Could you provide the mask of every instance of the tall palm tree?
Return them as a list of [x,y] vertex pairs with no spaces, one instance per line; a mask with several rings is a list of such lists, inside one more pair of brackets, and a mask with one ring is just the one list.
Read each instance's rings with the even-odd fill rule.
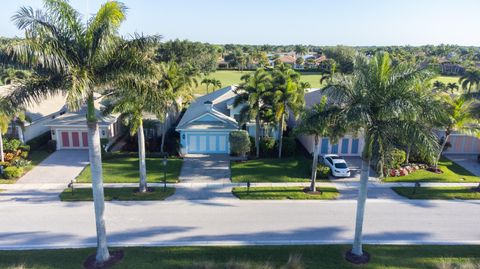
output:
[[[420,92],[416,91],[415,86],[419,80],[424,81],[430,80],[433,75],[428,72],[403,63],[393,66],[388,53],[376,54],[371,60],[360,56],[356,58],[354,72],[351,77],[343,76],[335,80],[331,87],[326,89],[326,93],[334,102],[339,104],[351,130],[362,130],[364,138],[364,146],[361,157],[362,163],[359,192],[357,204],[355,234],[353,246],[346,258],[351,261],[365,261],[364,252],[362,246],[362,234],[370,164],[372,158],[373,148],[377,148],[380,152],[396,143],[392,141],[391,134],[400,132],[407,127],[414,128],[416,133],[423,133],[419,137],[423,138],[423,142],[434,148],[436,141],[430,131],[425,128],[421,128],[411,123],[419,111],[425,111],[421,108],[426,102],[422,101],[425,97]],[[426,111],[435,115],[434,111]]]
[[444,91],[446,88],[446,87],[445,83],[442,82],[437,80],[437,82],[436,80],[433,84],[434,90],[440,91]]
[[453,95],[454,91],[459,89],[459,87],[457,83],[448,83],[446,87],[446,88],[450,90]]
[[254,73],[243,75],[241,78],[243,81],[235,91],[237,95],[234,100],[234,107],[241,105],[243,106],[240,112],[240,122],[246,122],[252,119],[255,119],[256,130],[255,137],[256,157],[259,158],[260,152],[261,113],[264,105],[265,105],[264,99],[271,87],[271,78],[270,74],[260,67]]
[[168,115],[171,109],[175,109],[177,113],[182,109],[184,101],[192,100],[193,88],[199,85],[195,75],[189,70],[180,66],[174,62],[160,64],[160,76],[156,85],[157,89],[163,92],[164,96],[162,100],[164,102],[163,106],[167,108],[163,113],[156,116],[163,123],[161,145],[161,152],[164,153],[164,148]]
[[137,61],[141,55],[145,45],[150,43],[150,39],[136,36],[128,40],[120,39],[117,33],[121,24],[125,19],[126,6],[122,3],[115,1],[109,1],[103,4],[98,11],[87,23],[83,22],[79,13],[65,0],[44,0],[44,10],[34,10],[30,7],[22,7],[12,18],[17,27],[26,32],[26,38],[13,43],[7,49],[10,61],[34,69],[36,73],[15,87],[15,91],[8,97],[13,104],[41,101],[41,99],[60,92],[66,94],[67,104],[71,110],[76,110],[86,103],[87,109],[86,115],[88,131],[89,157],[91,168],[97,238],[96,264],[102,264],[110,259],[110,254],[107,247],[107,242],[104,215],[104,194],[102,172],[100,144],[100,137],[94,99],[94,92],[113,86],[114,79],[119,75],[129,73],[144,73],[149,71]]
[[445,96],[443,99],[443,106],[445,110],[447,117],[444,121],[444,126],[442,126],[445,130],[445,135],[442,140],[442,144],[440,148],[434,164],[436,169],[441,156],[441,155],[450,136],[453,132],[457,132],[465,134],[476,135],[480,135],[480,130],[476,123],[478,123],[478,121],[473,114],[472,111],[474,107],[473,105],[473,101],[470,101],[463,97],[452,98],[449,96]]
[[298,133],[314,136],[314,148],[312,154],[313,158],[311,174],[311,180],[310,191],[314,192],[316,189],[316,181],[319,147],[319,139],[322,137],[328,137],[334,144],[338,141],[340,137],[344,135],[346,131],[345,124],[342,123],[341,110],[336,106],[326,104],[328,99],[324,96],[319,104],[314,105],[311,109],[306,110],[302,115],[302,119],[299,125],[294,129]]
[[204,78],[201,82],[201,84],[205,84],[206,86],[206,91],[207,95],[209,92],[208,90],[210,85],[214,86],[212,87],[216,87],[220,88],[222,85],[220,80],[213,78]]
[[291,110],[295,117],[297,117],[304,104],[304,90],[305,90],[299,80],[300,78],[300,74],[292,69],[282,65],[280,65],[274,69],[272,74],[273,90],[273,105],[275,113],[275,118],[278,123],[278,136],[277,134],[278,141],[278,158],[282,157],[283,133],[284,125],[286,118]]
[[210,93],[209,92],[208,89],[209,87],[212,83],[212,79],[210,78],[204,78],[203,80],[202,78],[201,84],[205,84],[206,86],[206,94]]
[[466,70],[464,75],[459,78],[459,83],[461,86],[463,90],[467,90],[467,93],[470,93],[473,87],[478,87],[480,84],[480,70],[475,68],[476,69],[468,69]]

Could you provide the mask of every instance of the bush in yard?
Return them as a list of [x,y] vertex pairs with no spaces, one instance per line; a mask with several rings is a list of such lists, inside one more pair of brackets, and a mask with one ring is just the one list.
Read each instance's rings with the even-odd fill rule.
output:
[[385,159],[385,163],[388,168],[398,168],[404,163],[406,159],[406,155],[405,151],[397,149],[393,149],[388,152],[387,153]]
[[238,156],[245,157],[246,155],[250,150],[250,141],[249,136],[247,132],[243,130],[239,130],[241,131],[234,131],[230,132],[229,139],[230,146],[231,152],[233,155]]
[[18,167],[18,168],[22,167],[26,167],[26,166],[30,165],[31,162],[25,159],[19,158],[13,160],[12,165]]
[[55,140],[49,140],[47,144],[47,152],[51,153],[56,151],[56,145],[57,145]]
[[8,151],[13,152],[17,151],[22,144],[23,143],[19,140],[17,139],[5,139],[4,142],[4,151]]
[[22,151],[20,155],[21,158],[26,159],[28,158],[29,154],[29,152],[27,151]]
[[282,140],[282,156],[289,157],[295,155],[296,149],[296,141],[294,137],[290,136],[286,137],[285,136]]
[[23,168],[19,168],[14,166],[9,166],[11,167],[6,167],[3,171],[3,177],[6,179],[10,179],[17,178],[21,176],[23,172]]
[[250,152],[251,154],[255,154],[256,150],[255,143],[255,137],[249,136],[250,144]]
[[5,167],[3,168],[8,167],[12,165],[8,162],[0,162],[0,166],[1,166]]
[[331,171],[330,167],[327,166],[322,164],[318,164],[317,167],[317,178],[322,179],[328,179],[329,175],[331,172]]
[[23,152],[30,152],[31,148],[29,145],[25,144],[23,145],[21,145],[17,148]]
[[106,147],[109,142],[109,139],[107,138],[101,138],[100,140],[101,146],[101,150],[102,154],[105,154],[106,152]]
[[262,137],[260,141],[260,147],[261,153],[263,157],[271,157],[275,152],[275,139],[270,137]]
[[48,143],[48,142],[51,138],[51,134],[50,131],[48,131],[32,139],[27,142],[27,145],[29,145],[31,150],[37,150],[37,149],[45,147]]

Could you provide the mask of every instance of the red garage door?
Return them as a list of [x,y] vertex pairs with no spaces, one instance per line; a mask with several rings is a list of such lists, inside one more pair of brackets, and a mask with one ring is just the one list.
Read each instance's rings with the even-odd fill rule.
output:
[[62,147],[70,147],[70,143],[69,134],[68,132],[61,132],[62,142]]

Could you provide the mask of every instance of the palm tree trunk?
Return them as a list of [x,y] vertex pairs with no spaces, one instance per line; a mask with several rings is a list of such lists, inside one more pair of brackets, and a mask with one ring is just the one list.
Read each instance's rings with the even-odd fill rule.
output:
[[278,158],[281,158],[282,156],[283,138],[283,130],[284,118],[285,116],[286,115],[282,114],[279,125],[278,136],[279,141],[278,154]]
[[161,145],[161,153],[164,153],[165,136],[166,134],[166,125],[167,127],[166,118],[163,124],[162,132]]
[[143,122],[140,122],[137,132],[138,142],[138,146],[139,152],[138,150],[139,158],[139,171],[140,175],[139,192],[143,193],[147,191],[147,177],[146,170],[145,149],[145,140],[143,128]]
[[21,126],[17,126],[18,139],[23,143],[25,143],[24,137],[23,130]]
[[3,136],[1,130],[0,131],[0,158],[2,163],[5,161],[4,157],[3,144]]
[[106,230],[104,215],[105,204],[104,203],[104,194],[102,170],[101,149],[99,129],[95,111],[93,95],[89,95],[87,105],[88,105],[87,118],[89,149],[89,159],[91,168],[92,184],[92,188],[94,204],[97,239],[97,246],[96,261],[99,265],[109,260],[110,256],[107,245]]
[[260,152],[259,146],[260,142],[259,135],[260,137],[260,121],[259,116],[257,113],[256,120],[256,125],[255,140],[256,154],[256,158],[259,158]]
[[352,248],[352,253],[358,256],[363,256],[362,241],[362,237],[364,217],[366,200],[367,199],[368,181],[370,165],[370,158],[362,158],[362,164],[360,180],[360,184],[359,193],[357,201],[356,217],[355,232],[354,240]]
[[317,172],[318,154],[318,148],[319,140],[318,135],[315,135],[315,143],[314,147],[312,167],[311,176],[311,180],[310,191],[314,192],[316,189],[316,178]]
[[436,170],[438,167],[438,163],[440,159],[443,152],[445,146],[447,142],[450,135],[449,133],[446,133],[445,139],[444,140],[439,151],[439,153],[435,161],[434,167],[435,167]]
[[405,163],[408,164],[409,164],[409,160],[411,149],[411,145],[409,145],[411,144],[407,145],[406,152],[406,158]]

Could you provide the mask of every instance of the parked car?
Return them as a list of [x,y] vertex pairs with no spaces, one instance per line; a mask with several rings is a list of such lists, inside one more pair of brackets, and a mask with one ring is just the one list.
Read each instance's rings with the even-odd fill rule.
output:
[[333,154],[326,154],[328,155],[324,155],[322,159],[324,164],[330,167],[332,175],[336,177],[350,177],[350,170],[345,160],[341,157],[337,155]]

